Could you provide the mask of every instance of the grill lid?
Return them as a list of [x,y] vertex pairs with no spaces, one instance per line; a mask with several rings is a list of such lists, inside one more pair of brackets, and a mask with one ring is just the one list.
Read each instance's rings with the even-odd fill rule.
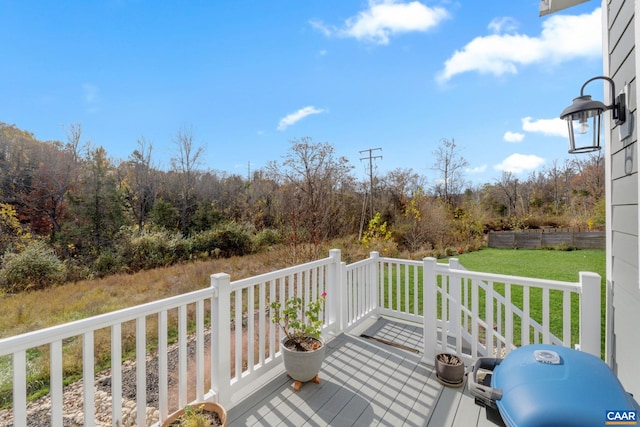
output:
[[502,397],[496,401],[499,410],[507,425],[520,427],[561,425],[565,427],[592,425],[604,425],[607,411],[616,410],[639,410],[632,396],[625,392],[621,384],[608,366],[599,358],[590,354],[565,347],[539,344],[524,346],[513,351],[494,369],[491,381],[491,386],[502,391]]

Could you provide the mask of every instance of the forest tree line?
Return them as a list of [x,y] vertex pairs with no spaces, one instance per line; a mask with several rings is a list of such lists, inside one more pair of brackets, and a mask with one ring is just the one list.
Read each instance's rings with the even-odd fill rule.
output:
[[30,133],[0,121],[0,288],[10,291],[43,287],[53,283],[121,272],[131,272],[204,257],[241,255],[281,242],[291,247],[292,263],[315,258],[331,239],[351,239],[390,255],[401,253],[419,254],[456,248],[460,251],[480,246],[486,230],[535,228],[541,226],[560,226],[590,229],[604,225],[604,166],[602,156],[577,157],[569,162],[552,162],[546,169],[532,173],[526,180],[506,171],[494,182],[471,187],[465,179],[466,160],[453,139],[442,139],[429,166],[436,177],[432,181],[410,169],[398,169],[360,181],[353,174],[354,167],[347,158],[337,156],[333,145],[306,137],[291,141],[287,154],[245,177],[202,167],[204,147],[196,143],[191,128],[180,129],[173,138],[173,155],[166,171],[157,166],[152,144],[141,137],[127,159],[113,160],[104,148],[83,141],[81,125],[68,126],[66,141],[39,141]]

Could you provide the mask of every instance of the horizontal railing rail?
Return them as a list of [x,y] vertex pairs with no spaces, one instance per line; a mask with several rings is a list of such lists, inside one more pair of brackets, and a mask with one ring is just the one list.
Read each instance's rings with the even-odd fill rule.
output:
[[449,264],[449,271],[437,279],[438,307],[439,316],[438,323],[441,338],[436,345],[439,351],[451,351],[470,359],[490,355],[504,356],[517,346],[533,343],[547,343],[581,348],[600,357],[601,336],[599,323],[601,310],[600,297],[600,276],[594,273],[580,273],[580,282],[566,282],[469,271],[462,269],[457,260],[452,259]]
[[[186,371],[187,325],[189,316],[197,322],[197,334],[202,337],[204,329],[204,302],[213,298],[211,288],[197,291],[109,313],[0,340],[0,357],[12,355],[13,385],[13,413],[15,425],[27,425],[26,412],[28,350],[44,347],[49,354],[50,366],[51,426],[63,426],[63,408],[62,401],[64,352],[73,344],[80,343],[82,356],[84,420],[95,420],[95,355],[94,347],[97,336],[109,341],[111,361],[120,361],[123,356],[123,329],[134,337],[133,354],[138,362],[147,360],[147,324],[151,318],[158,328],[157,340],[160,396],[159,403],[161,413],[167,413],[167,379],[168,313],[175,310],[178,351],[181,355],[178,368],[180,373],[179,392],[182,401],[186,401]],[[112,398],[112,419],[123,425],[122,365],[113,362],[110,367]],[[144,403],[138,406],[133,420],[139,425],[146,423],[146,363],[137,363],[136,374],[137,401]],[[196,340],[199,350],[204,340]]]
[[[275,325],[269,321],[267,302],[297,294],[307,302],[323,292],[328,292],[323,329],[327,333],[338,329],[338,280],[340,265],[340,251],[332,251],[329,258],[233,282],[228,281],[228,275],[212,275],[212,287],[157,301],[0,340],[0,357],[11,357],[12,412],[15,425],[27,425],[27,381],[30,362],[28,353],[42,348],[49,353],[50,366],[51,426],[63,426],[65,415],[63,410],[64,356],[71,344],[79,343],[82,352],[83,420],[95,420],[96,358],[105,356],[96,354],[94,350],[97,340],[108,340],[110,361],[121,361],[124,355],[135,358],[136,409],[134,414],[125,414],[123,408],[126,398],[122,396],[123,370],[121,363],[110,363],[112,425],[147,425],[147,363],[143,363],[152,355],[148,349],[152,341],[157,342],[152,356],[157,358],[157,378],[158,412],[160,420],[167,419],[168,413],[193,401],[221,399],[230,408],[234,403],[231,397],[269,373],[271,368],[279,366],[280,355],[276,339],[278,335]],[[177,331],[176,348],[178,363],[173,372],[169,368],[168,353],[170,329]],[[127,353],[123,347],[125,335],[133,340]],[[174,387],[169,388],[170,376],[176,378]],[[226,276],[227,286],[221,286]],[[210,338],[206,345],[205,334]],[[189,342],[194,348],[188,351]]]
[[[27,379],[38,359],[48,360],[52,426],[64,425],[63,390],[67,375],[64,368],[66,353],[73,351],[81,353],[84,420],[95,420],[96,368],[105,355],[96,353],[96,348],[108,348],[112,425],[147,425],[147,386],[157,395],[158,419],[165,420],[170,412],[193,401],[212,400],[231,408],[283,369],[279,348],[280,332],[270,317],[269,303],[298,295],[306,304],[326,292],[326,302],[322,313],[324,337],[329,340],[333,334],[352,330],[372,316],[383,315],[423,325],[423,359],[430,364],[436,352],[453,352],[468,360],[492,354],[503,355],[516,346],[534,342],[545,342],[580,348],[600,356],[600,276],[582,272],[578,283],[554,281],[466,271],[455,258],[445,264],[428,257],[420,261],[381,257],[374,251],[367,259],[347,265],[341,262],[340,250],[331,250],[328,258],[236,281],[224,273],[211,275],[211,287],[178,296],[0,340],[0,379],[9,376],[13,395],[12,408],[15,425],[27,425]],[[126,375],[135,375],[135,397],[124,396],[122,386]],[[136,359],[135,373],[128,372],[122,358]],[[137,405],[133,414],[123,411],[125,400],[134,400]],[[169,363],[168,351],[176,351],[178,364]],[[148,371],[146,361],[156,360],[154,372]]]
[[[205,397],[218,401],[228,408],[235,406],[245,395],[255,390],[255,382],[260,380],[262,376],[268,376],[272,368],[280,367],[281,354],[279,348],[280,334],[275,324],[270,321],[269,303],[278,300],[283,306],[286,299],[294,296],[302,298],[305,305],[317,299],[321,294],[326,293],[326,301],[324,311],[320,314],[323,321],[323,333],[326,335],[339,329],[338,308],[339,298],[340,250],[331,250],[329,258],[249,278],[231,282],[226,274],[213,275],[214,302],[213,317],[219,321],[219,333],[215,334],[213,347],[215,351],[213,369],[216,373],[211,379],[220,379],[213,383],[211,394]],[[224,381],[227,372],[233,372],[230,381]]]

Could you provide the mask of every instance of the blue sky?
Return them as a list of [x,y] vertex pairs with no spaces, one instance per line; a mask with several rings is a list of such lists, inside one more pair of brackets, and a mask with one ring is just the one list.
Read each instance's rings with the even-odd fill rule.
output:
[[[454,139],[470,166],[465,178],[474,183],[494,182],[505,169],[524,179],[532,172],[568,158],[564,124],[556,117],[579,93],[583,81],[602,73],[600,2],[592,1],[543,18],[538,17],[539,0],[443,1],[358,0],[164,1],[124,0],[101,1],[67,0],[62,2],[18,0],[0,0],[0,121],[28,130],[41,140],[66,140],[66,126],[81,123],[84,140],[105,148],[115,159],[127,159],[141,137],[153,144],[153,155],[158,166],[167,168],[176,148],[172,142],[181,129],[191,128],[196,143],[205,147],[202,168],[246,175],[249,163],[252,170],[264,167],[269,161],[282,159],[293,139],[308,136],[319,142],[329,142],[354,165],[357,177],[367,176],[360,150],[381,147],[376,165],[378,174],[405,167],[434,180],[434,153],[443,138]],[[585,91],[602,100],[603,88],[595,83]]]

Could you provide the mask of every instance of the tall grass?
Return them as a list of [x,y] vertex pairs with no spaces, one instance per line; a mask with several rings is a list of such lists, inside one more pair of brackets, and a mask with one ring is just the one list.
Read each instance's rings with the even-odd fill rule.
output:
[[[287,248],[282,247],[249,256],[201,261],[144,271],[129,275],[122,274],[91,281],[86,280],[37,291],[0,295],[0,338],[8,337],[161,299],[208,287],[211,274],[223,272],[230,274],[233,281],[290,266]],[[30,401],[48,393],[50,368],[48,346],[28,350],[28,392]],[[77,336],[64,342],[64,383],[68,384],[80,378],[82,371],[82,342]],[[99,330],[94,336],[95,367],[97,372],[111,366],[109,330]],[[10,406],[12,389],[11,366],[11,356],[0,357],[0,408]],[[135,355],[135,322],[128,322],[122,325],[123,359],[133,359]],[[147,345],[151,350],[157,344],[157,319],[151,315],[147,319]],[[178,313],[168,312],[169,332],[169,343],[177,338],[177,328],[172,328]]]
[[210,274],[225,272],[230,274],[232,281],[291,266],[285,247],[247,256],[201,261],[144,271],[129,275],[121,274],[95,280],[86,280],[62,285],[44,290],[0,295],[0,338],[11,336],[109,312],[204,288],[210,286]]

